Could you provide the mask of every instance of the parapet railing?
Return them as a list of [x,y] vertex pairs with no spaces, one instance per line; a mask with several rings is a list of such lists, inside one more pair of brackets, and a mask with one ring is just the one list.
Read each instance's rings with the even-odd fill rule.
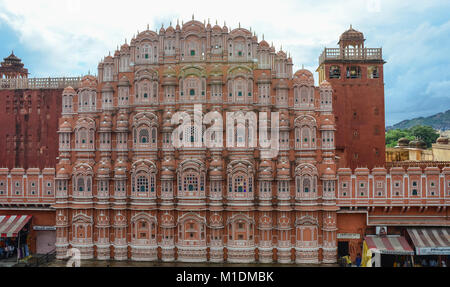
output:
[[439,167],[437,168],[442,169],[445,167],[450,167],[450,161],[395,161],[393,162],[387,162],[386,165],[386,169],[390,169],[394,167],[401,167],[405,169],[405,170],[409,167],[419,167],[423,169],[427,167]]
[[72,77],[52,78],[48,78],[22,78],[4,79],[0,79],[0,90],[26,89],[63,89],[69,86],[73,87],[74,89],[78,88],[82,77]]
[[319,59],[319,64],[322,64],[326,60],[382,60],[382,48],[366,48],[362,49],[352,48],[346,48],[341,50],[340,48],[325,48]]

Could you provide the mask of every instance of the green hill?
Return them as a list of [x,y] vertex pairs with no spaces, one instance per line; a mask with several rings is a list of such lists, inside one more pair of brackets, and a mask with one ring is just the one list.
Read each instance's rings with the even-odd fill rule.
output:
[[448,111],[427,117],[421,117],[409,120],[405,120],[401,122],[387,128],[388,130],[395,129],[406,129],[410,128],[414,126],[421,125],[430,126],[437,130],[450,130],[450,109]]

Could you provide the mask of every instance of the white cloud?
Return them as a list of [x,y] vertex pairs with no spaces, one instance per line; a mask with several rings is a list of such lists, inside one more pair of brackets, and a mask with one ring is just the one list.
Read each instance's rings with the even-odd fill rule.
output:
[[240,24],[244,27],[253,27],[261,40],[263,32],[267,41],[272,41],[278,50],[281,46],[292,53],[297,68],[304,64],[311,70],[315,70],[319,53],[311,56],[311,50],[324,47],[326,45],[335,45],[340,34],[348,28],[351,21],[354,25],[362,19],[367,11],[366,2],[358,0],[341,2],[329,1],[318,3],[311,1],[300,2],[296,1],[283,1],[276,4],[272,1],[237,1],[233,0],[218,4],[210,1],[171,1],[164,6],[155,1],[120,1],[44,0],[36,1],[14,0],[0,0],[0,19],[4,21],[17,32],[23,45],[41,54],[49,60],[48,68],[40,67],[38,73],[43,77],[46,72],[53,75],[57,73],[75,71],[79,72],[87,68],[94,69],[100,59],[121,44],[125,38],[130,39],[136,31],[145,29],[148,23],[155,30],[159,30],[161,23],[168,27],[170,19],[176,25],[176,18],[186,21],[190,20],[194,12],[196,19],[209,19],[213,25],[217,19],[222,26],[225,20],[228,27],[236,28]]

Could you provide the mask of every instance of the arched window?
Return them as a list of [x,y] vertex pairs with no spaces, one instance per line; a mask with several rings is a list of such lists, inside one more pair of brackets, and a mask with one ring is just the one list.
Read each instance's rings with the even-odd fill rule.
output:
[[77,184],[77,188],[79,192],[84,192],[85,190],[84,179],[82,178],[78,178]]
[[147,129],[144,128],[139,131],[139,143],[144,144],[148,143],[149,141],[149,134],[148,129]]
[[202,218],[196,214],[188,214],[180,218],[178,224],[178,234],[179,232],[178,241],[178,245],[197,246],[206,246],[206,224],[203,218]]
[[350,79],[357,78],[361,78],[361,68],[358,66],[351,66],[346,68],[346,74],[347,78],[352,78]]
[[206,181],[205,176],[206,176],[203,163],[192,161],[187,161],[182,163],[177,172],[178,174],[178,197],[192,197],[205,196],[205,187]]
[[295,180],[296,188],[296,200],[303,199],[317,199],[317,181],[318,175],[316,167],[310,164],[301,164],[295,169],[296,175],[296,182]]
[[134,163],[131,171],[132,177],[131,175],[132,183],[131,182],[132,190],[132,198],[154,198],[156,197],[155,193],[156,189],[156,169],[153,163],[141,160],[135,163]]
[[308,178],[304,178],[306,179],[303,179],[303,192],[307,193],[311,191],[311,184],[309,179]]
[[295,149],[316,149],[316,131],[317,133],[316,121],[313,117],[309,116],[305,116],[295,119]]
[[339,79],[341,75],[341,74],[339,66],[331,66],[330,69],[329,74],[329,78],[335,78]]
[[148,192],[149,190],[149,185],[148,178],[144,176],[139,176],[137,179],[137,190],[140,192]]

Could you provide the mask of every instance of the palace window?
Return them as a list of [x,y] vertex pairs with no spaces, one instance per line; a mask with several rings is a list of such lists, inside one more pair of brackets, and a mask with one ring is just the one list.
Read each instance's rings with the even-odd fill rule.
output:
[[379,78],[379,71],[377,66],[370,66],[367,68],[368,74],[368,78],[370,79],[374,79]]
[[329,78],[335,78],[339,79],[341,75],[341,74],[339,66],[331,66],[330,69],[329,74]]
[[149,190],[148,182],[148,178],[143,176],[139,176],[141,177],[138,177],[137,182],[138,191],[141,192],[148,192]]
[[358,66],[350,66],[349,68],[348,66],[346,72],[347,78],[361,78],[361,68]]
[[139,142],[145,144],[149,142],[149,134],[148,129],[141,129],[139,133]]

